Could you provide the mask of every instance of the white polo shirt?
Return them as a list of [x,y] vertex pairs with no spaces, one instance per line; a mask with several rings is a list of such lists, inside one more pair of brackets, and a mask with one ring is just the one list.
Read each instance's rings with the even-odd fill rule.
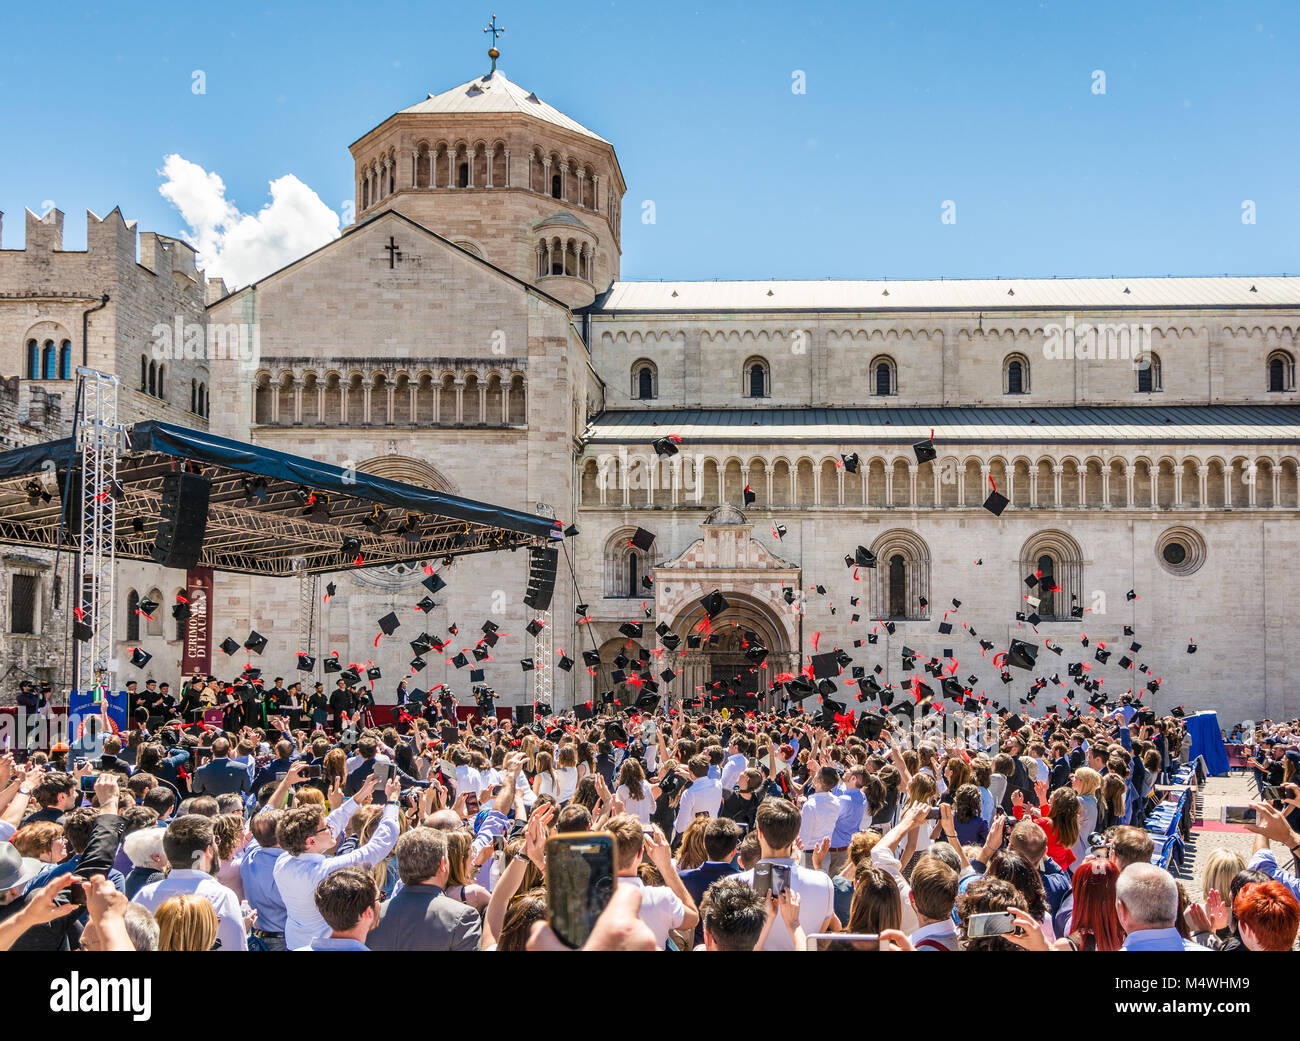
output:
[[680,927],[684,921],[685,907],[677,896],[670,888],[662,886],[645,886],[639,877],[627,876],[616,879],[620,885],[632,885],[642,889],[642,900],[639,917],[654,933],[657,949],[663,949],[670,931]]
[[[821,931],[823,925],[833,914],[834,888],[830,877],[823,872],[803,868],[790,858],[764,858],[759,862],[790,866],[790,886],[800,897],[799,923],[807,935]],[[793,942],[783,922],[773,924],[762,950],[793,951]],[[753,869],[733,876],[753,887],[754,881]]]

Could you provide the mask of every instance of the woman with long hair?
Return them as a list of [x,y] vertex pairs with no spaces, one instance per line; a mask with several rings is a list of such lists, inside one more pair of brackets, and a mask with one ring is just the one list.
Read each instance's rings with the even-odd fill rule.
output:
[[578,754],[576,744],[569,742],[560,747],[554,771],[558,787],[556,797],[561,804],[565,804],[572,798],[579,779],[578,772]]
[[1023,856],[1011,850],[1000,850],[992,855],[987,866],[986,877],[1000,879],[1009,883],[1020,893],[1024,901],[1023,909],[1039,923],[1048,942],[1054,938],[1053,924],[1042,881],[1037,869]]
[[448,874],[444,890],[449,897],[471,906],[482,915],[490,899],[488,890],[474,882],[475,868],[472,862],[473,837],[469,832],[457,829],[446,833]]
[[1082,767],[1074,771],[1070,784],[1078,796],[1080,809],[1079,830],[1079,837],[1073,848],[1076,861],[1080,861],[1088,854],[1089,848],[1087,840],[1090,835],[1099,830],[1099,811],[1097,795],[1102,783],[1100,775],[1094,769]]
[[212,905],[206,898],[193,894],[179,894],[168,899],[155,910],[154,917],[159,928],[158,951],[210,951],[217,939],[218,921]]
[[601,800],[594,775],[587,775],[579,781],[569,805],[581,806],[587,809],[594,819]]
[[558,801],[559,782],[553,767],[553,757],[549,751],[539,751],[536,756],[536,770],[532,785],[534,795],[538,797],[549,796]]
[[220,865],[215,874],[216,880],[231,889],[242,902],[244,894],[239,864],[236,860],[236,855],[244,849],[251,837],[242,814],[238,813],[221,814],[213,820],[213,831]]
[[677,868],[679,872],[696,869],[707,861],[707,851],[705,843],[705,830],[711,818],[704,814],[699,814],[692,820],[683,834],[677,857]]
[[1060,950],[1116,951],[1123,944],[1126,934],[1119,920],[1116,909],[1116,887],[1120,872],[1116,862],[1104,857],[1087,857],[1079,864],[1073,875],[1073,909],[1067,936],[1056,942],[1055,946]]
[[980,788],[973,783],[964,783],[953,790],[953,816],[955,829],[960,843],[964,846],[971,845],[982,846],[988,835],[988,825],[982,814],[982,797]]
[[629,758],[622,763],[617,780],[616,798],[622,801],[625,811],[637,817],[642,825],[648,825],[654,813],[656,801],[656,796],[646,778],[643,767],[638,760]]
[[[1079,820],[1080,808],[1078,795],[1072,788],[1062,787],[1053,791],[1048,804],[1040,806],[1032,818],[1045,832],[1048,843],[1048,855],[1064,870],[1069,871],[1076,860],[1074,848],[1079,839]],[[1017,820],[1024,819],[1023,795],[1018,791],[1012,794],[1013,814]],[[1040,795],[1046,786],[1040,786]]]
[[333,748],[324,757],[322,764],[321,776],[322,788],[326,793],[334,787],[336,781],[341,788],[346,784],[346,774],[347,754],[342,748]]
[[1099,803],[1098,831],[1106,831],[1123,823],[1125,816],[1125,808],[1127,789],[1125,778],[1117,773],[1108,773],[1102,782]]
[[850,933],[877,934],[887,929],[902,930],[902,902],[898,884],[891,875],[881,868],[869,864],[865,864],[856,870],[851,906],[846,930]]

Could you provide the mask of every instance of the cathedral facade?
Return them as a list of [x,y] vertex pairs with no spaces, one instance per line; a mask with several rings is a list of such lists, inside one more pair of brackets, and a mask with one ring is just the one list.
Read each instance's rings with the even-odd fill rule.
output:
[[[68,261],[46,219],[29,216],[27,249],[0,251],[0,314],[18,414],[72,397],[58,345],[122,375],[125,410],[563,520],[580,531],[566,541],[550,615],[553,699],[561,707],[612,691],[626,704],[646,680],[614,661],[621,651],[673,697],[764,690],[780,672],[798,672],[814,650],[845,649],[859,666],[899,685],[903,647],[943,660],[974,692],[1013,706],[1036,674],[1048,677],[1038,708],[1077,692],[1066,666],[1084,661],[1112,699],[1131,689],[1161,709],[1215,707],[1224,719],[1286,717],[1300,711],[1297,672],[1300,420],[1295,394],[1300,278],[1042,279],[892,282],[622,282],[620,273],[623,176],[612,144],[495,70],[396,113],[353,143],[357,220],[339,239],[234,293],[202,277],[186,244],[95,217],[85,259]],[[260,665],[288,677],[297,650],[381,665],[377,699],[388,702],[411,657],[400,637],[451,629],[468,647],[489,618],[505,633],[484,671],[505,705],[531,703],[539,677],[518,664],[532,654],[522,554],[460,558],[433,613],[418,615],[419,566],[344,574],[329,600],[312,591],[309,627],[299,583],[216,575],[213,640],[255,629],[272,639]],[[149,674],[176,678],[178,633],[132,628],[127,595],[186,589],[187,575],[131,564],[119,579],[121,662],[137,642],[155,655]],[[249,347],[179,358],[150,382],[154,329],[178,316],[203,328],[203,339]],[[1038,669],[1006,685],[981,639],[1003,650],[1013,637],[1039,646]],[[409,685],[451,684],[464,699],[470,683],[453,665],[434,659]],[[654,630],[661,623],[682,635],[713,631],[698,647],[664,648]],[[404,628],[375,646],[375,618],[397,609]],[[708,624],[699,600],[716,588],[731,606]],[[999,516],[982,507],[993,488],[1010,502]],[[577,651],[599,649],[603,663],[588,673]],[[850,566],[859,545],[874,555],[875,568]],[[756,641],[769,650],[762,669],[745,654]],[[916,443],[932,444],[936,458],[919,463]],[[580,662],[568,673],[554,666],[561,652]],[[17,592],[10,565],[0,596]]]

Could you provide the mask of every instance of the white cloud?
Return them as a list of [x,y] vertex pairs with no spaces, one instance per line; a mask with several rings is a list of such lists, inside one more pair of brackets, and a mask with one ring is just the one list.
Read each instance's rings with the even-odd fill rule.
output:
[[199,263],[211,277],[221,277],[231,289],[248,285],[340,236],[340,219],[314,191],[290,173],[270,182],[271,201],[255,214],[242,213],[225,195],[225,186],[220,176],[174,153],[165,158],[160,192],[178,211],[189,228],[190,237],[199,254]]

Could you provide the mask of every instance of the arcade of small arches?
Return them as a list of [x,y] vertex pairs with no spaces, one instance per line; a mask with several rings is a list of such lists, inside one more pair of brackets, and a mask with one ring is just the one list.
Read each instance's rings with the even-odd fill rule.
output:
[[540,238],[535,246],[536,262],[536,275],[539,279],[549,276],[566,276],[579,278],[589,282],[594,282],[595,258],[595,247],[584,239],[571,238],[564,240],[558,237]]
[[522,359],[504,359],[501,368],[479,369],[448,368],[441,370],[301,370],[259,371],[254,378],[252,422],[262,425],[347,426],[367,425],[521,427],[527,425],[527,391]]
[[597,213],[606,212],[616,224],[617,202],[608,191],[602,207],[601,176],[591,161],[538,147],[529,150],[522,171],[517,157],[512,164],[511,151],[505,141],[420,141],[404,155],[392,146],[357,168],[357,190],[363,211],[403,189],[465,189],[522,188]]
[[27,378],[33,380],[70,380],[72,376],[72,344],[69,338],[46,338],[42,339],[28,338],[26,345],[26,355],[27,359],[26,374]]
[[1139,509],[1300,508],[1299,459],[1228,451],[1201,455],[1041,455],[943,456],[921,466],[910,456],[861,456],[857,474],[841,466],[839,456],[752,457],[678,456],[663,461],[639,445],[624,454],[610,452],[587,456],[581,463],[581,506],[628,509],[657,505],[709,508],[724,504],[743,505],[746,485],[753,491],[755,509],[812,509],[842,507],[934,509],[980,507],[993,485],[1018,508],[1065,509]]

